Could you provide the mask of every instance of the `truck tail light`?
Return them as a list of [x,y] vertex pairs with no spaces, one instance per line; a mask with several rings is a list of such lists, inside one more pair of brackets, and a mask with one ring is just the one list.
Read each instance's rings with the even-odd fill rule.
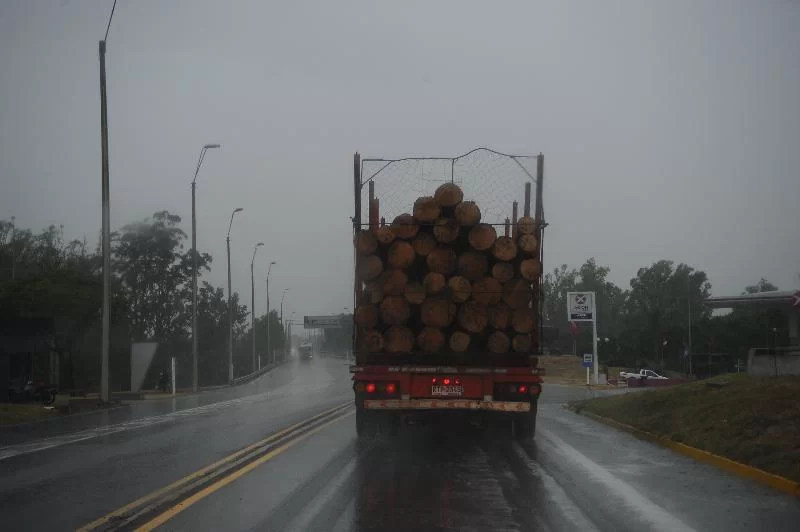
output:
[[365,389],[367,393],[374,393],[376,390],[376,385],[373,383],[368,383],[367,385],[366,383]]
[[396,391],[396,387],[395,383],[390,383],[386,384],[386,392],[389,394],[394,394]]

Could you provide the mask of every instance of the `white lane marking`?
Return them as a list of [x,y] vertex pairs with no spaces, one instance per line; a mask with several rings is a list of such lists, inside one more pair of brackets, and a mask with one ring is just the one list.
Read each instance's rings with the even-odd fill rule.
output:
[[314,520],[324,508],[334,495],[356,471],[356,457],[352,457],[348,462],[332,480],[322,490],[318,491],[299,516],[291,521],[283,530],[307,531]]
[[666,532],[695,532],[692,528],[643,495],[632,486],[619,478],[600,465],[596,463],[550,431],[539,429],[536,435],[544,438],[555,453],[560,453],[563,457],[583,468],[591,479],[602,484],[608,491],[612,493],[639,519],[650,524],[654,530]]
[[230,407],[254,403],[268,399],[284,398],[299,394],[307,394],[330,386],[330,382],[324,381],[316,385],[306,384],[295,386],[288,384],[274,390],[258,394],[181,410],[155,416],[145,417],[117,424],[98,427],[77,432],[38,440],[26,443],[0,447],[0,461],[19,456],[118,433],[162,424],[182,418],[216,412]]
[[518,443],[514,442],[513,447],[514,451],[518,456],[527,466],[532,475],[541,480],[546,490],[546,494],[549,499],[560,511],[566,520],[570,522],[573,526],[572,530],[579,530],[583,532],[599,532],[599,530],[589,519],[583,511],[581,511],[554,478],[544,471],[542,467],[531,460]]
[[354,526],[355,506],[355,498],[354,496],[346,506],[345,509],[332,528],[332,532],[348,532],[352,531]]

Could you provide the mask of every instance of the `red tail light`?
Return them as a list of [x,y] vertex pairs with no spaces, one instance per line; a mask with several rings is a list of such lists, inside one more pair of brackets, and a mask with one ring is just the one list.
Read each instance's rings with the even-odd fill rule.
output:
[[376,390],[376,385],[373,383],[368,383],[365,388],[367,393],[374,393]]
[[527,392],[528,388],[524,385],[520,385],[518,389],[518,392],[522,394]]
[[433,385],[434,384],[437,384],[438,380],[438,378],[434,377],[433,377],[431,381]]
[[457,385],[458,386],[462,384],[462,382],[460,378],[456,378],[454,382],[456,386]]
[[396,391],[396,385],[393,383],[388,383],[386,386],[386,392],[390,394],[394,394]]
[[443,380],[443,384],[446,385],[450,385],[451,381],[451,379],[449,378],[444,378]]

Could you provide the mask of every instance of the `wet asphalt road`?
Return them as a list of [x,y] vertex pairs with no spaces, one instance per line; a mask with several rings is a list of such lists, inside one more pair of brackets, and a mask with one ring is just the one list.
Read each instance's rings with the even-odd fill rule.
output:
[[[535,441],[521,444],[457,425],[409,427],[394,439],[356,440],[353,415],[348,415],[276,455],[248,473],[173,516],[161,530],[365,530],[582,530],[699,530],[800,530],[800,501],[681,456],[562,409],[561,403],[595,392],[546,385]],[[104,413],[0,431],[0,516],[3,530],[71,530],[193,472],[291,424],[352,398],[346,364],[338,359],[316,359],[311,365],[289,364],[252,384],[181,399],[153,402]]]

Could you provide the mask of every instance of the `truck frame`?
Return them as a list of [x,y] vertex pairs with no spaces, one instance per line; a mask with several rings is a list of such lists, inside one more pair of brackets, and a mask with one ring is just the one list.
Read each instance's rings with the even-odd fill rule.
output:
[[[516,438],[532,438],[535,432],[538,402],[542,389],[544,369],[537,366],[542,347],[541,273],[533,282],[531,307],[537,310],[537,325],[531,352],[509,354],[501,356],[483,353],[469,361],[453,359],[445,354],[413,353],[405,355],[359,351],[358,326],[353,323],[353,351],[356,362],[350,366],[356,407],[356,430],[359,438],[397,430],[406,419],[416,419],[434,414],[450,416],[460,413],[486,424],[499,424]],[[417,165],[430,161],[446,169],[449,160],[451,182],[456,181],[456,168],[467,158],[481,154],[520,170],[520,184],[524,184],[524,201],[523,216],[531,216],[531,184],[535,184],[534,212],[535,234],[539,242],[538,259],[543,260],[542,239],[545,226],[542,199],[544,155],[522,156],[508,155],[486,148],[477,148],[457,157],[414,157],[398,159],[362,159],[357,152],[354,156],[354,214],[352,221],[354,243],[359,232],[379,224],[375,199],[375,181],[395,164],[412,162]],[[361,281],[354,271],[354,309],[361,289]],[[368,190],[368,220],[364,223],[362,209],[366,186]],[[535,175],[521,163],[534,161],[536,166]],[[372,163],[378,170],[365,172],[365,163]],[[517,218],[517,201],[514,201],[513,224]],[[465,194],[475,192],[465,187]]]

